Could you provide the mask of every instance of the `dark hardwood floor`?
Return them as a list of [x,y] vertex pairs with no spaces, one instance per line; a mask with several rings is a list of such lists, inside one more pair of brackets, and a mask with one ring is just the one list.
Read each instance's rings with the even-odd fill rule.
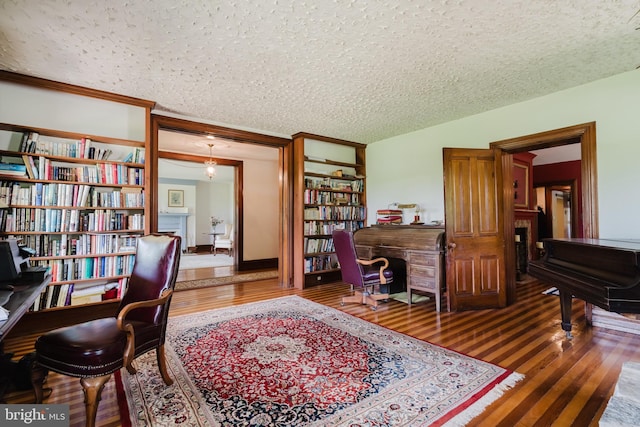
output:
[[[518,286],[518,303],[501,310],[485,310],[454,313],[436,313],[434,301],[408,306],[395,300],[384,303],[377,311],[355,304],[340,307],[340,297],[348,293],[348,286],[341,284],[322,285],[303,290],[281,289],[275,279],[175,292],[171,309],[172,316],[295,294],[395,330],[511,369],[525,375],[524,379],[469,424],[473,426],[596,426],[612,393],[623,362],[631,360],[640,362],[640,336],[586,327],[583,302],[575,299],[573,308],[574,338],[568,341],[561,330],[558,297],[541,294],[548,286],[536,282]],[[70,404],[72,426],[83,426],[84,412],[81,388],[77,379],[51,374],[47,383],[54,389],[47,402]],[[98,412],[98,426],[120,426],[120,420],[113,378],[107,383]],[[5,350],[19,355],[29,352],[38,333],[6,337]],[[28,392],[11,396],[10,404],[31,399]]]

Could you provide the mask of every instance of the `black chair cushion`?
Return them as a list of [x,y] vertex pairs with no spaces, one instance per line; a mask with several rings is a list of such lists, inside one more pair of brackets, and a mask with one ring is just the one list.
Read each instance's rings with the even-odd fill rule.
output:
[[[39,337],[35,343],[37,362],[53,371],[75,377],[92,377],[106,375],[116,371],[123,367],[123,355],[126,344],[126,333],[121,331],[117,327],[116,318],[104,318],[54,330]],[[149,341],[158,342],[159,334],[157,326],[138,322],[133,323],[136,334],[136,347],[144,346],[148,347]]]

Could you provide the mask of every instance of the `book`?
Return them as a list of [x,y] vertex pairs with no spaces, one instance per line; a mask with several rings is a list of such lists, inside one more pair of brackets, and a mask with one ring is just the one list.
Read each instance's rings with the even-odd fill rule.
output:
[[383,209],[381,210],[377,210],[377,214],[380,215],[402,215],[403,213],[403,211],[402,210],[392,209]]
[[81,155],[82,158],[90,159],[93,157],[90,157],[90,150],[94,147],[91,147],[91,140],[88,138],[82,138],[82,140],[84,144],[84,149],[82,157]]
[[26,165],[23,164],[13,163],[0,162],[0,172],[5,173],[3,172],[10,171],[17,171],[21,172],[26,173],[27,169]]
[[37,132],[30,132],[27,139],[26,147],[25,151],[31,153],[35,153],[36,151],[39,135]]
[[28,148],[29,138],[29,132],[23,132],[21,140],[19,147],[19,151],[22,152],[26,152]]
[[25,155],[23,155],[22,158],[26,168],[27,174],[30,179],[35,179],[34,166],[31,156]]

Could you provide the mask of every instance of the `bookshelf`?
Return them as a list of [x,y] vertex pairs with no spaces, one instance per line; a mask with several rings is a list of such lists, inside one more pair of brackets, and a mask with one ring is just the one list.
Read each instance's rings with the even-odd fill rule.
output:
[[294,191],[293,274],[294,286],[300,288],[340,280],[340,272],[334,250],[331,234],[333,230],[338,228],[355,231],[366,226],[365,173],[365,146],[358,143],[304,133],[293,135],[294,145]]
[[133,266],[137,238],[149,230],[145,218],[146,202],[145,141],[104,137],[50,129],[29,127],[0,122],[0,238],[17,238],[22,245],[32,248],[36,253],[30,257],[30,264],[45,266],[50,269],[52,281],[32,307],[33,311],[54,310],[118,299],[126,285]]

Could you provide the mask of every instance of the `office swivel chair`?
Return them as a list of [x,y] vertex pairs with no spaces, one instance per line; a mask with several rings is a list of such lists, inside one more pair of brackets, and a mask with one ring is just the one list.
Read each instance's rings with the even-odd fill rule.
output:
[[380,293],[380,286],[389,284],[393,282],[393,274],[392,270],[388,269],[389,261],[385,258],[377,258],[370,260],[358,259],[353,238],[353,232],[342,230],[334,230],[332,234],[335,250],[341,269],[342,281],[351,285],[354,295],[342,298],[341,304],[352,302],[363,304],[370,305],[373,310],[377,309],[378,301],[389,299],[389,293]]

